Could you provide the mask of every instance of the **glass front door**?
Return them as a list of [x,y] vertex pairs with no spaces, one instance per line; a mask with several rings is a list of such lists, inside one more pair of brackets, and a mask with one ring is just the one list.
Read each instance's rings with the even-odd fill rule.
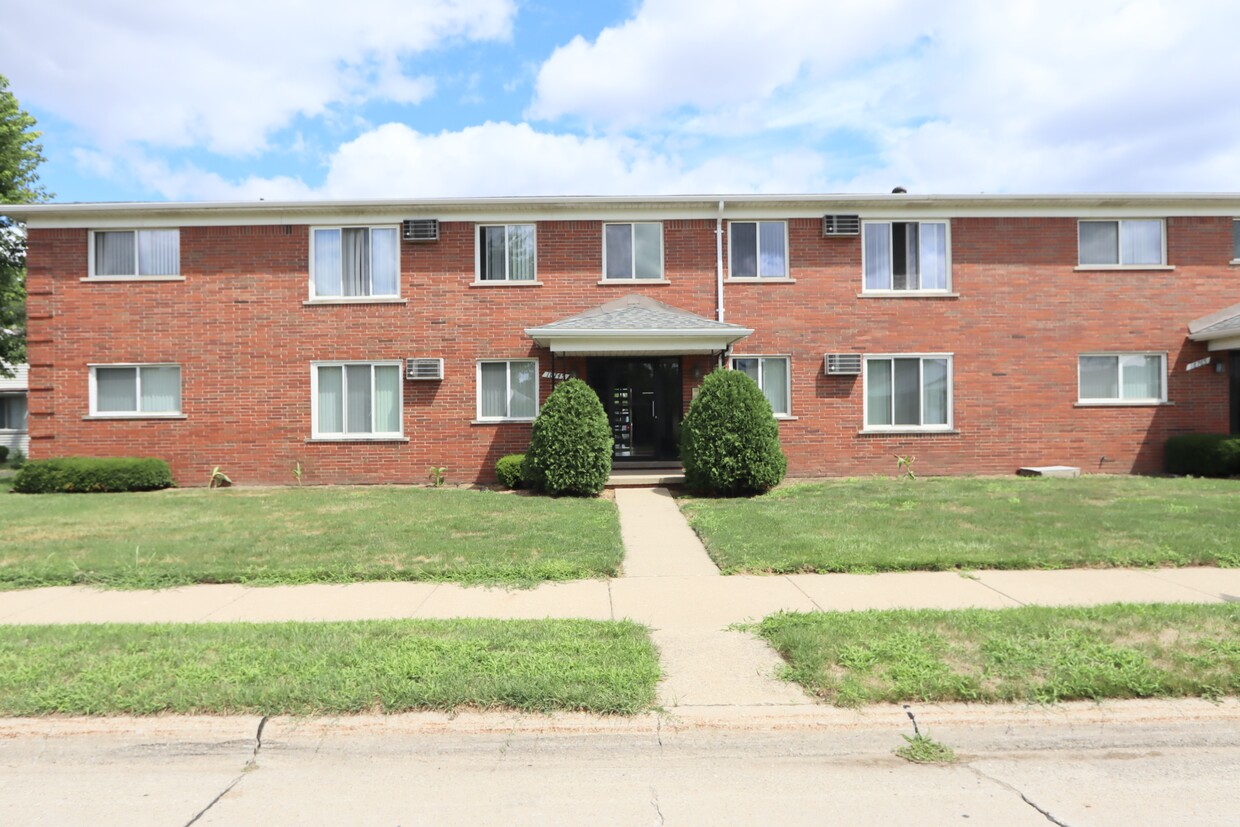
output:
[[672,460],[678,459],[682,402],[679,357],[661,358],[590,358],[587,368],[588,381],[598,394],[608,415],[613,435],[613,459],[618,462]]

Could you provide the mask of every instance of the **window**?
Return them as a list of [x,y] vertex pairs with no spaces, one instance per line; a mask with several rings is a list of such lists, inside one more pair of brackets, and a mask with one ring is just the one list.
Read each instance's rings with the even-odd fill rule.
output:
[[1097,402],[1158,403],[1166,400],[1165,375],[1165,353],[1110,353],[1081,355],[1078,362],[1079,384],[1079,401],[1083,403]]
[[179,415],[181,411],[181,368],[176,365],[111,365],[90,367],[90,415],[111,416],[146,416]]
[[399,261],[397,228],[392,227],[327,227],[312,229],[311,298],[326,298],[395,297],[399,295]]
[[949,429],[951,424],[952,359],[950,355],[916,356],[865,357],[865,428],[875,430]]
[[729,225],[730,248],[729,252],[730,278],[788,277],[786,222],[739,222],[731,221]]
[[538,363],[534,360],[513,360],[509,361],[482,361],[478,363],[478,386],[477,412],[479,420],[534,419],[538,412]]
[[1162,266],[1165,262],[1163,221],[1156,219],[1114,220],[1105,221],[1085,220],[1079,221],[1079,263],[1083,266]]
[[91,277],[123,277],[178,276],[180,272],[179,230],[175,229],[152,230],[94,231],[91,246]]
[[312,433],[314,438],[346,438],[399,437],[402,433],[402,405],[401,362],[343,362],[343,363],[314,363],[312,377],[313,412]]
[[8,395],[0,395],[0,431],[27,431],[27,401],[24,394],[10,394]]
[[948,222],[865,222],[864,227],[864,291],[945,291],[949,289]]
[[478,281],[491,282],[499,281],[518,282],[533,282],[536,278],[535,224],[521,225],[480,226],[478,237]]
[[635,223],[631,224],[604,224],[604,278],[608,280],[617,279],[663,279],[662,225],[655,223]]
[[789,416],[790,409],[789,357],[733,357],[732,362],[733,369],[740,371],[751,377],[758,385],[771,405],[774,414],[778,416]]

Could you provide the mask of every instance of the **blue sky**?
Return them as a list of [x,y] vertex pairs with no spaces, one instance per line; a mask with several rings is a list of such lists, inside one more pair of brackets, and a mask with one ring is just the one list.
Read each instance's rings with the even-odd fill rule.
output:
[[136,0],[43,0],[38,3],[6,3],[0,33],[0,71],[44,132],[43,180],[59,201],[184,200],[746,192],[886,192],[897,184],[924,193],[1160,191],[1240,191],[1240,52],[1232,43],[1240,25],[1240,5],[1230,0],[943,0],[874,0],[849,4],[830,0],[651,0],[624,2],[562,0],[357,0],[349,5],[311,0],[215,0],[210,4]]

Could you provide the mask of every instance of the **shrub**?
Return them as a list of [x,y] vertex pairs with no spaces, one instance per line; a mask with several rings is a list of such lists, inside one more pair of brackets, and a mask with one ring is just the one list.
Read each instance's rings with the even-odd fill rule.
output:
[[595,392],[583,380],[571,379],[557,385],[533,423],[530,443],[523,468],[523,478],[526,484],[549,493],[592,496],[602,492],[611,469],[612,437],[605,411]]
[[525,460],[525,454],[511,454],[500,458],[497,462],[495,468],[497,476],[501,484],[510,489],[518,489],[524,486],[523,467]]
[[9,448],[6,446],[0,446],[0,464],[7,462],[9,454]]
[[1236,475],[1240,473],[1240,436],[1217,434],[1181,434],[1168,438],[1165,447],[1165,465],[1168,473],[1184,475],[1211,477]]
[[20,469],[26,464],[27,460],[25,453],[21,449],[17,449],[11,452],[9,459],[9,464],[12,469]]
[[116,492],[154,490],[172,487],[174,483],[167,463],[162,460],[150,458],[105,458],[68,457],[52,459],[28,461],[14,477],[13,490],[20,493],[63,493]]
[[696,492],[733,496],[765,492],[779,483],[786,472],[787,460],[780,447],[778,426],[769,403],[753,379],[738,371],[717,369],[706,377],[684,420],[682,433],[681,452],[687,485]]

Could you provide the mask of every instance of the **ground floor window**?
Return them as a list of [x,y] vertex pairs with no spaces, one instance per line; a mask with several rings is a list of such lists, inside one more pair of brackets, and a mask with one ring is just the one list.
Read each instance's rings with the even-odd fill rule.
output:
[[8,394],[0,396],[0,431],[27,431],[27,402],[24,394]]
[[790,414],[789,358],[782,356],[760,356],[758,357],[733,357],[732,362],[733,369],[740,371],[754,379],[770,403],[774,414],[778,416],[786,416]]
[[477,386],[477,417],[481,420],[527,420],[535,418],[538,412],[538,364],[536,360],[485,360],[478,363]]
[[338,363],[316,363],[312,370],[313,420],[312,435],[317,438],[366,437],[398,437],[402,435],[401,362],[342,362]]
[[1158,403],[1166,400],[1165,375],[1165,353],[1100,353],[1081,355],[1078,362],[1079,388],[1079,401],[1083,403],[1115,402],[1134,403]]
[[865,357],[865,428],[874,430],[945,429],[951,426],[952,356],[938,354],[923,356],[902,355]]
[[95,415],[176,415],[181,413],[181,368],[176,365],[97,365],[90,368],[90,414]]

